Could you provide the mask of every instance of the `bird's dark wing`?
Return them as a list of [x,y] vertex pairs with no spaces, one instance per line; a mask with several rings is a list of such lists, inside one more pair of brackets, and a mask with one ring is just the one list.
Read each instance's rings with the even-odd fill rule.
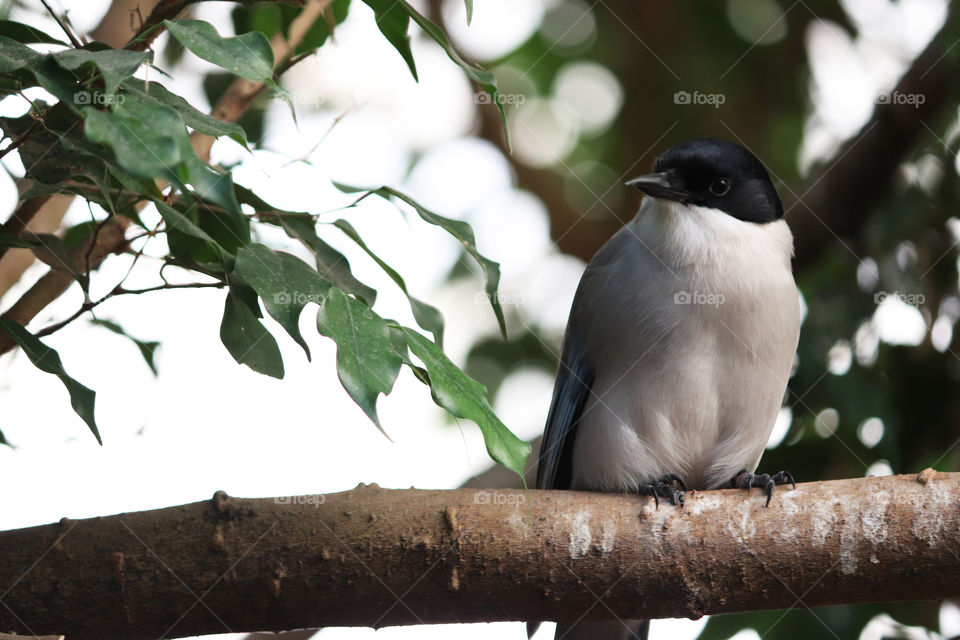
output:
[[583,343],[568,329],[540,451],[536,488],[541,489],[569,489],[572,479],[572,455],[577,426],[593,382],[594,373],[590,364],[586,361]]

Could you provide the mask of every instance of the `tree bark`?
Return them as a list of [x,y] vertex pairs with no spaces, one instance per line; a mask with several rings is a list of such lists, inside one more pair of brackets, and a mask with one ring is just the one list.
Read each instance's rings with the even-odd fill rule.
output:
[[212,500],[164,509],[48,525],[0,533],[0,584],[12,586],[1,596],[0,629],[37,634],[65,634],[69,640],[149,639],[201,634],[327,626],[374,626],[510,620],[653,618],[872,601],[939,599],[960,595],[960,474],[925,471],[918,475],[833,481],[778,488],[768,509],[762,492],[734,490],[689,493],[683,507],[655,503],[648,497],[555,491],[388,490],[366,485],[344,493],[296,498],[234,499],[219,491]]

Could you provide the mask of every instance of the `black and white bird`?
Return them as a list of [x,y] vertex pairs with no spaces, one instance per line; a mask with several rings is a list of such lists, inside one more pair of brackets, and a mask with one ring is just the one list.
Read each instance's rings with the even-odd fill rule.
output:
[[[627,182],[647,194],[636,217],[612,237],[588,264],[576,292],[564,338],[561,360],[540,454],[536,488],[642,493],[682,504],[684,489],[704,490],[728,486],[765,488],[768,504],[775,483],[792,482],[791,474],[754,475],[782,404],[797,347],[801,320],[800,300],[791,269],[793,242],[777,193],[763,164],[747,149],[722,139],[700,138],[678,144],[660,157],[652,173]],[[649,620],[558,624],[557,640],[647,638]]]

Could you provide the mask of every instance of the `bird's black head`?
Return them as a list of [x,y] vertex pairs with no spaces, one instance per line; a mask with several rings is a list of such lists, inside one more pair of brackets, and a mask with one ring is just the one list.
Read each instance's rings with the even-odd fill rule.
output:
[[725,140],[713,138],[698,138],[683,142],[670,149],[659,158],[652,173],[629,181],[627,185],[635,186],[647,195],[720,210],[738,219],[756,223],[767,223],[783,217],[782,205],[764,166],[751,152],[739,145]]

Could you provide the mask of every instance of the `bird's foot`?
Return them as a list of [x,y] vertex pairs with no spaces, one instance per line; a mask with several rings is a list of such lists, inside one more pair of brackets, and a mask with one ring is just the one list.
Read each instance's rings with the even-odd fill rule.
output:
[[677,474],[666,474],[655,482],[638,486],[637,494],[654,497],[656,507],[659,508],[659,497],[668,498],[673,505],[683,505],[685,498],[684,493],[686,489],[684,482]]
[[731,488],[750,489],[756,487],[764,489],[767,497],[765,506],[769,506],[774,491],[775,485],[790,483],[795,490],[796,486],[794,479],[791,473],[787,471],[781,471],[772,476],[768,474],[755,474],[750,472],[744,468],[731,479],[730,484]]

